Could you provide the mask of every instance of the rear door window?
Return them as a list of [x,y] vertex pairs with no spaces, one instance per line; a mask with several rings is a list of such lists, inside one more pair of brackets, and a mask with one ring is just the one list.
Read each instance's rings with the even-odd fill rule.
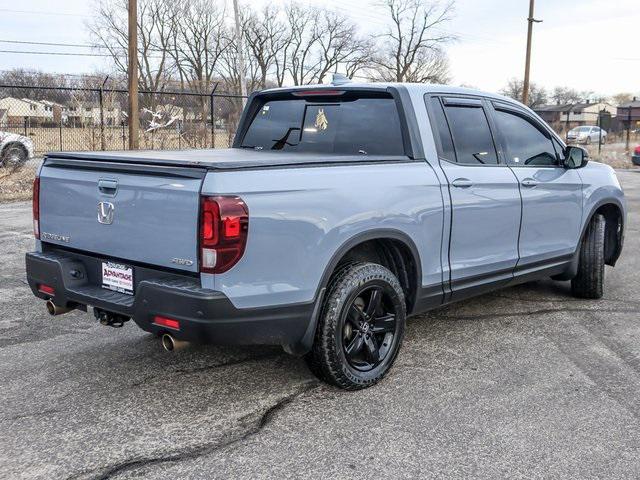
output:
[[498,163],[497,154],[487,119],[483,107],[470,106],[448,105],[444,108],[453,139],[457,163],[469,165],[494,165]]
[[242,141],[241,147],[262,150],[285,150],[290,151],[355,155],[405,155],[400,119],[395,100],[390,97],[373,97],[353,97],[326,102],[305,98],[301,98],[267,101],[254,116]]

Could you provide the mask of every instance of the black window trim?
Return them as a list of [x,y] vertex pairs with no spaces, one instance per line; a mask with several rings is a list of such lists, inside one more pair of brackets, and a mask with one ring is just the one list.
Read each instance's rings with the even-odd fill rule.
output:
[[[395,102],[399,117],[404,155],[411,161],[420,161],[425,159],[424,151],[419,133],[420,132],[407,88],[399,84],[399,86],[390,86],[384,89],[369,87],[357,87],[341,86],[334,89],[350,92],[379,95],[389,95]],[[231,148],[240,148],[251,123],[265,103],[276,98],[283,98],[290,97],[298,89],[288,89],[259,91],[251,93],[247,99],[248,108],[243,109],[238,122],[238,126]]]
[[[443,93],[429,92],[424,94],[424,99],[433,135],[436,145],[439,160],[458,166],[465,167],[508,167],[502,154],[502,149],[496,138],[495,127],[492,117],[492,112],[490,112],[485,97],[462,94],[449,94]],[[455,142],[446,112],[445,106],[475,108],[479,108],[483,109],[489,128],[497,160],[497,164],[469,164],[457,162],[457,153],[455,147]],[[435,99],[441,103],[447,124],[447,128],[451,137],[454,149],[455,161],[449,160],[443,156],[443,151],[440,139],[440,134],[437,128],[430,100]]]
[[[550,132],[548,128],[524,110],[512,105],[497,101],[490,101],[492,108],[490,112],[496,127],[497,136],[501,145],[501,149],[505,154],[505,164],[512,168],[565,168],[562,164],[560,154],[556,149],[554,138],[561,147],[563,143],[557,139],[555,134]],[[501,111],[518,116],[529,123],[547,138],[551,144],[556,156],[557,165],[539,165],[511,164],[507,161],[506,153],[510,150],[501,130],[498,128],[495,116],[496,111]]]

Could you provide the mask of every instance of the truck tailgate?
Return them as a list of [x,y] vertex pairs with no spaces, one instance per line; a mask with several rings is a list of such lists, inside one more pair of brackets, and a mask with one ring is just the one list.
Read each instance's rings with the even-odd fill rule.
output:
[[198,230],[199,194],[205,171],[191,168],[168,168],[140,165],[130,166],[119,164],[85,161],[46,160],[40,172],[40,229],[42,241],[91,253],[106,259],[117,259],[194,272],[198,271]]

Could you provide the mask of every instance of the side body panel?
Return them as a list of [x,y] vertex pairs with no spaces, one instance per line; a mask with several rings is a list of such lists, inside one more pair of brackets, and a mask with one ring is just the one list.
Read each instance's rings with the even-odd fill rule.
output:
[[[508,281],[518,260],[518,238],[521,215],[521,202],[517,181],[510,169],[504,165],[490,166],[470,166],[454,164],[441,160],[442,168],[449,180],[452,209],[450,252],[451,281],[454,299],[466,290],[474,291],[483,284],[489,282]],[[471,184],[467,187],[456,187],[455,183],[467,179]]]
[[520,184],[523,208],[519,247],[520,259],[517,266],[522,268],[573,254],[577,248],[580,238],[582,219],[582,181],[577,170],[570,170],[560,167],[545,167],[522,166],[511,167]]
[[583,182],[583,213],[581,225],[581,232],[585,230],[587,224],[591,218],[592,213],[601,205],[607,203],[612,203],[617,205],[623,212],[623,228],[626,223],[626,205],[623,191],[613,169],[609,166],[596,162],[590,161],[585,167],[577,170]]
[[202,194],[232,194],[242,197],[249,209],[249,234],[245,254],[238,264],[224,274],[202,276],[203,287],[216,289],[227,295],[236,307],[245,308],[311,302],[315,299],[324,274],[334,255],[352,239],[365,232],[394,230],[409,238],[419,252],[423,287],[442,285],[442,272],[440,260],[443,220],[443,204],[439,181],[430,167],[425,161],[408,161],[407,163],[361,165],[219,172],[207,174],[202,189]]

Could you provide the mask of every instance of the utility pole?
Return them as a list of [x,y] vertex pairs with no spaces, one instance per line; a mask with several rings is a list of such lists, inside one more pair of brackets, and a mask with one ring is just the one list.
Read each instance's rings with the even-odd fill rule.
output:
[[532,41],[532,33],[533,23],[540,23],[543,21],[534,19],[534,0],[530,0],[528,21],[527,44],[525,67],[525,73],[523,85],[522,102],[523,104],[527,105],[529,98],[530,72],[531,49]]
[[235,28],[237,47],[237,65],[239,77],[241,93],[243,97],[242,102],[243,108],[246,102],[247,91],[245,75],[245,69],[243,41],[243,37],[241,29],[239,13],[237,0],[233,0],[235,23]]
[[138,70],[137,47],[137,0],[128,0],[128,110],[129,132],[129,149],[136,150],[139,148],[139,119],[138,96]]

